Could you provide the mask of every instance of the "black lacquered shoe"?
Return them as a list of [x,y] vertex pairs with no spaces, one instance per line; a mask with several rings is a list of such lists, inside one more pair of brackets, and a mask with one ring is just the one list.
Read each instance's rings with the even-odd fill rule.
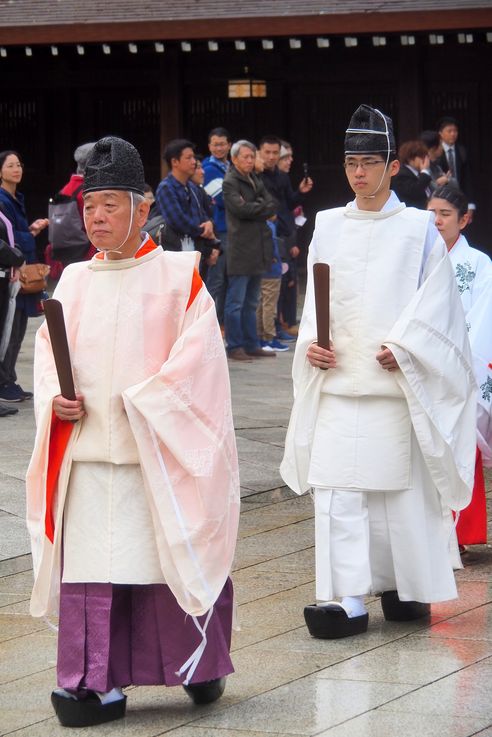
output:
[[304,618],[310,634],[313,637],[323,639],[337,639],[352,636],[366,632],[368,627],[368,613],[354,617],[349,617],[341,605],[334,602],[334,603],[321,606],[315,605],[309,605],[304,608]]
[[219,699],[225,690],[226,678],[222,677],[214,680],[204,682],[184,685],[183,688],[196,705],[211,703]]
[[127,697],[106,704],[102,704],[97,694],[90,690],[78,692],[72,697],[64,696],[54,690],[51,695],[51,702],[61,725],[67,727],[82,727],[93,726],[125,717]]
[[413,601],[400,601],[397,591],[384,591],[381,596],[381,603],[384,616],[387,621],[409,621],[430,616],[431,610],[430,604]]

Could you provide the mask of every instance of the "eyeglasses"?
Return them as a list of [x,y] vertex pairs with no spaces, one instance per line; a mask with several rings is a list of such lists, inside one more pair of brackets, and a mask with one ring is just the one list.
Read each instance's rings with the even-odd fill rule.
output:
[[350,172],[354,172],[360,167],[364,171],[369,170],[377,165],[386,163],[382,160],[366,160],[364,161],[345,161],[343,165],[345,169]]

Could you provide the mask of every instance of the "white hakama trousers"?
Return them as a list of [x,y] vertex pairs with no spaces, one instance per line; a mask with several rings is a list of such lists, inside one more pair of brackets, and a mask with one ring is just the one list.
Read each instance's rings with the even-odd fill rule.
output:
[[412,442],[412,482],[409,489],[387,492],[344,489],[315,488],[316,601],[328,601],[338,597],[374,594],[395,589],[402,601],[436,602],[457,598],[457,593],[453,570],[461,566],[451,512],[442,508],[440,498],[424,463],[417,442]]

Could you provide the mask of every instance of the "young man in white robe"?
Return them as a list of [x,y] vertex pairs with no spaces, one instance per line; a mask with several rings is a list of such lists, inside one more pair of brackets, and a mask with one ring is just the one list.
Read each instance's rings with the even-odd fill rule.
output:
[[[363,104],[353,115],[345,138],[345,172],[356,199],[347,206],[318,213],[309,255],[307,292],[293,367],[295,398],[281,470],[285,482],[299,494],[314,488],[316,567],[316,603],[305,608],[305,619],[312,636],[334,639],[363,632],[369,627],[364,596],[380,594],[385,619],[402,620],[428,616],[431,603],[457,597],[452,565],[460,565],[450,508],[461,509],[470,501],[474,461],[475,386],[462,308],[446,250],[428,212],[405,207],[390,189],[390,179],[399,171],[391,120],[379,111]],[[330,263],[330,349],[318,345],[312,270],[314,262]]]
[[462,232],[468,223],[468,201],[465,195],[454,186],[446,185],[436,189],[427,206],[435,215],[435,224],[446,244],[455,275],[465,314],[466,322],[473,358],[473,366],[478,387],[477,394],[477,452],[473,493],[471,503],[461,512],[456,527],[459,546],[487,543],[487,522],[485,488],[483,466],[492,467],[492,261],[488,255],[470,246]]
[[97,142],[88,159],[83,190],[85,223],[90,240],[100,251],[91,261],[74,264],[66,268],[54,295],[63,305],[77,397],[74,401],[62,397],[46,323],[37,332],[35,356],[36,442],[27,478],[28,524],[32,540],[35,581],[30,605],[33,617],[59,613],[57,687],[51,700],[62,725],[71,727],[87,726],[123,717],[127,700],[121,688],[128,685],[183,685],[195,703],[209,703],[223,694],[226,675],[233,670],[229,655],[232,614],[232,586],[229,578],[238,525],[238,473],[227,364],[213,301],[199,278],[197,253],[165,253],[142,231],[150,207],[144,197],[144,171],[138,151],[124,140],[109,136]]

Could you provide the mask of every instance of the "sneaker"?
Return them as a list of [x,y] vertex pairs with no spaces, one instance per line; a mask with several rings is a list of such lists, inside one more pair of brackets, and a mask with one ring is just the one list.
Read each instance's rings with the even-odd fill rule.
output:
[[284,352],[289,350],[289,346],[281,342],[275,338],[269,343],[269,345],[271,350],[273,350],[277,352]]
[[22,390],[19,386],[13,383],[7,383],[0,386],[0,401],[9,403],[12,402],[23,402],[26,398]]
[[268,350],[261,347],[259,347],[251,351],[246,351],[246,355],[257,358],[268,357],[276,357],[276,352],[272,350]]
[[7,406],[0,404],[0,417],[4,417],[18,413],[18,408],[15,408]]
[[33,398],[33,392],[23,390],[21,386],[18,384],[13,385],[18,389],[23,396],[25,400],[28,400]]
[[276,337],[277,340],[291,342],[291,341],[295,341],[297,336],[290,334],[283,330],[278,330]]
[[262,341],[264,340],[260,341],[260,344],[263,351],[272,352],[274,351],[273,347],[271,345],[268,341]]

